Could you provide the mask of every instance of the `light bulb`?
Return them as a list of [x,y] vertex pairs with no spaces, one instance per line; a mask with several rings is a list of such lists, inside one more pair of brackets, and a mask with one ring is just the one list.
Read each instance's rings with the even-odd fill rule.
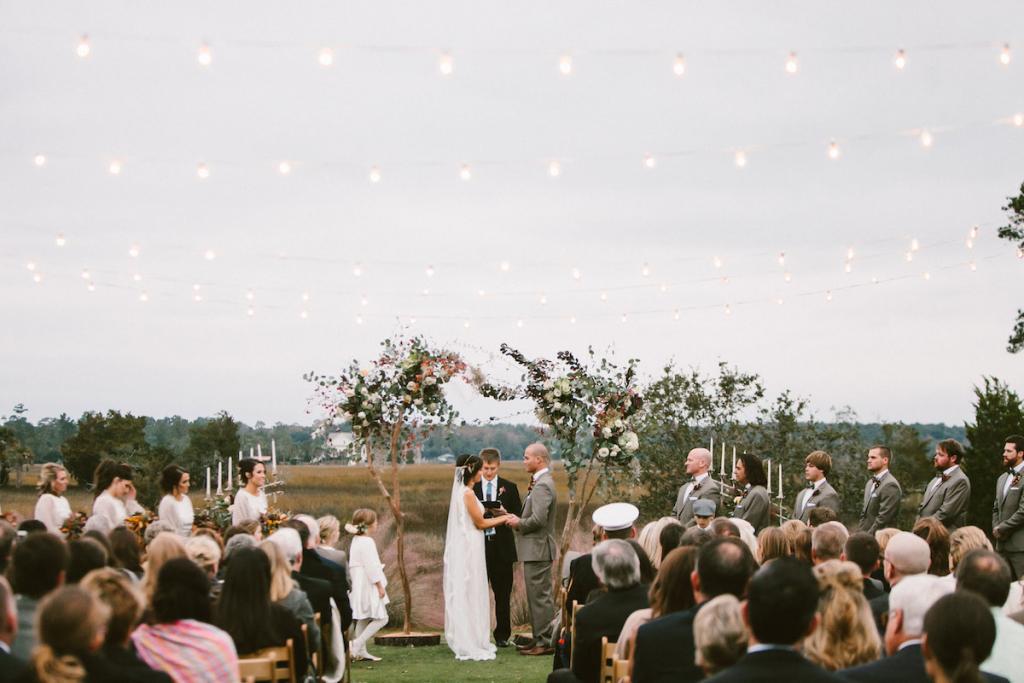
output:
[[559,65],[559,70],[562,75],[567,76],[571,75],[573,68],[573,61],[571,56],[567,55],[560,56]]
[[524,322],[522,319],[518,319],[516,324],[518,328],[523,328],[524,326]]
[[626,314],[622,314],[620,319],[621,323],[625,324],[627,321],[627,316]]
[[465,329],[469,329],[471,326],[471,324],[469,320],[465,320],[467,321],[464,321],[463,325]]
[[1013,124],[1017,127],[1024,127],[1024,113],[1016,113],[1013,117]]
[[141,282],[143,278],[141,274],[139,273],[134,273],[132,277],[133,281],[136,282]]
[[463,164],[460,168],[459,175],[460,179],[464,181],[469,181],[472,177],[472,172],[471,167],[467,164]]
[[977,266],[975,262],[976,261],[971,260],[969,264],[970,269],[972,272],[977,270]]
[[787,57],[785,64],[785,71],[789,74],[796,74],[799,69],[799,63],[795,52],[790,52]]
[[300,313],[300,318],[303,319],[307,319],[308,317],[308,311],[306,310],[301,310]]
[[427,277],[431,277],[435,274],[435,270],[433,266],[432,265],[428,265],[425,270],[425,273]]
[[360,263],[356,263],[353,267],[352,274],[356,277],[361,277],[363,273],[363,269]]
[[551,160],[548,165],[548,173],[550,177],[555,178],[560,176],[561,169],[559,161],[555,160]]
[[904,70],[907,64],[907,59],[906,54],[904,49],[898,49],[894,57],[893,62],[895,67],[900,71]]
[[205,43],[199,47],[197,51],[197,61],[201,66],[208,67],[212,62],[212,53],[210,47]]
[[649,154],[645,156],[643,163],[646,168],[652,169],[656,167],[656,159],[651,155]]
[[439,70],[442,76],[451,76],[454,70],[454,65],[452,56],[448,53],[443,53],[439,59]]
[[650,274],[650,268],[648,264],[644,263],[641,269],[641,273],[643,277],[648,277]]
[[66,244],[66,239],[63,233],[58,233],[55,238],[55,243],[57,247],[64,247]]
[[481,288],[477,290],[478,297],[482,297],[486,296],[486,291]]
[[1024,248],[1018,248],[1017,251],[1017,258],[1020,259],[1024,259]]
[[423,296],[429,296],[430,292],[431,291],[427,288],[425,288],[421,290],[422,297]]
[[919,250],[920,248],[919,241],[916,237],[911,240],[910,250],[915,252]]
[[548,299],[546,295],[542,293],[539,298],[539,301],[540,305],[545,305],[548,303]]
[[787,284],[792,282],[792,275],[789,271],[784,274],[784,280]]
[[847,262],[844,267],[844,271],[847,273],[851,273],[852,271],[852,263],[848,262]]
[[411,325],[415,325],[417,320],[415,317],[410,317],[409,320],[409,324]]
[[278,170],[281,175],[288,175],[292,170],[292,164],[288,161],[281,161],[278,165]]
[[825,296],[826,302],[831,302],[833,298],[833,296],[831,290],[828,290]]
[[927,281],[929,281],[931,279],[931,275],[929,271],[928,273],[927,271],[923,273],[923,279]]
[[94,292],[96,288],[95,283],[91,281],[90,280],[87,284],[87,291],[92,292]]
[[378,183],[382,180],[382,175],[380,170],[378,166],[373,166],[369,173],[369,179],[371,183]]
[[197,283],[195,284],[193,284],[192,289],[196,292],[200,291],[201,287],[201,285]]
[[301,299],[304,303],[309,301],[311,297],[308,291],[301,293]]
[[122,164],[119,160],[114,160],[110,162],[108,167],[109,173],[116,176],[120,174],[122,170]]
[[1010,65],[1011,59],[1011,52],[1009,44],[1004,44],[1001,49],[999,57],[999,62],[1004,66]]
[[41,283],[43,278],[42,277],[41,273],[37,272],[33,274],[32,278],[35,283]]
[[571,272],[572,277],[576,280],[580,280],[582,276],[581,272],[579,268],[574,267]]
[[499,266],[501,271],[504,272],[509,272],[511,267],[509,262],[507,261],[502,261]]
[[851,260],[853,259],[855,255],[855,251],[853,247],[849,247],[847,251],[846,256],[847,260]]
[[731,315],[732,311],[731,305],[726,303],[724,311],[726,315]]
[[148,293],[144,291],[144,292],[140,293],[139,297],[139,301],[144,303],[149,301],[149,297]]
[[91,278],[91,274],[89,270],[87,269],[83,269],[81,273],[81,278],[85,280],[89,280]]
[[326,67],[332,66],[334,62],[334,52],[331,48],[325,47],[320,49],[318,56],[318,61],[321,66]]
[[729,278],[726,276],[722,276],[719,280],[720,284],[725,285],[729,284]]
[[47,159],[45,155],[41,154],[38,154],[33,157],[33,163],[38,167],[42,167],[46,165]]
[[193,295],[193,298],[194,302],[198,303],[202,302],[203,298],[201,294],[197,293]]
[[876,285],[880,284],[878,283],[880,282],[878,277],[877,276],[873,276],[872,279],[872,283]]
[[967,238],[965,242],[965,246],[969,249],[973,249],[974,245],[974,240],[970,238]]
[[667,293],[669,289],[669,287],[667,283],[662,283],[659,288],[661,293]]
[[575,315],[571,315],[569,319],[570,324],[576,325],[577,319]]
[[920,142],[923,147],[928,148],[932,147],[934,141],[932,133],[929,130],[925,129],[920,133]]
[[88,35],[84,34],[80,37],[76,50],[76,53],[79,58],[87,58],[91,53],[91,44]]
[[36,270],[37,266],[35,262],[31,261],[30,261],[26,263],[26,268],[31,272]]
[[246,311],[248,317],[253,317],[255,312],[253,307],[248,307]]
[[140,246],[134,244],[129,247],[128,253],[130,257],[135,258],[139,256],[140,252]]
[[784,303],[784,299],[780,297],[776,299],[776,304],[779,305],[783,305]]
[[830,143],[828,147],[828,157],[833,160],[838,160],[841,154],[839,145],[833,140]]
[[254,299],[254,293],[252,289],[246,291],[245,298],[249,301],[253,301]]
[[207,249],[204,253],[204,258],[209,261],[213,261],[216,257],[216,252],[212,249]]
[[737,151],[734,157],[734,161],[736,166],[741,169],[746,167],[748,161],[745,152],[741,151]]
[[366,307],[369,303],[368,298],[364,295],[362,295],[360,301],[361,306]]
[[607,302],[608,298],[608,296],[607,292],[602,291],[599,297],[602,302]]
[[718,269],[722,268],[723,264],[723,262],[721,258],[717,256],[715,256],[713,260],[713,264],[716,269]]
[[364,321],[362,316],[358,315],[357,315],[355,319],[356,324],[358,325],[362,325]]
[[779,252],[779,254],[777,258],[777,261],[780,266],[784,266],[785,264],[785,252]]
[[685,75],[686,69],[686,64],[685,57],[681,54],[677,54],[673,62],[672,68],[673,72],[677,77],[681,77]]
[[976,226],[972,226],[970,233],[971,238],[977,238],[980,229],[979,226],[975,225]]
[[205,162],[200,162],[197,166],[196,173],[198,178],[204,180],[208,178],[210,174],[209,168]]
[[681,316],[680,317],[680,312],[677,308],[673,313],[673,319],[675,320],[679,320]]
[[912,262],[913,260],[913,252],[910,251],[906,252],[905,257],[906,262]]

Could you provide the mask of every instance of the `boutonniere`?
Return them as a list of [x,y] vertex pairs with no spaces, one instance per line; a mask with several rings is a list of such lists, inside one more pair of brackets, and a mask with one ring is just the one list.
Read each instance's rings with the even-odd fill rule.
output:
[[738,504],[743,500],[744,496],[745,495],[739,495],[741,496],[736,496],[734,499],[734,504]]
[[1022,474],[1021,472],[1017,472],[1013,477],[1011,484],[1012,487],[1016,487],[1020,485]]
[[811,493],[812,497],[815,496],[819,495],[821,490],[820,488],[815,488],[812,494]]
[[504,495],[506,488],[503,486],[498,489],[498,494],[499,496]]

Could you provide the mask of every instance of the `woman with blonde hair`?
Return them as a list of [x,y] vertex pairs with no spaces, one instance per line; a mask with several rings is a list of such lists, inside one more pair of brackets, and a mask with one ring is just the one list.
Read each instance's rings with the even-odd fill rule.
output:
[[37,486],[39,491],[39,496],[35,507],[34,518],[45,524],[48,532],[63,536],[61,528],[71,515],[71,509],[70,504],[64,494],[69,484],[69,476],[67,471],[63,466],[53,463],[47,463],[42,465]]
[[784,530],[779,527],[768,526],[761,530],[757,537],[758,544],[755,556],[760,566],[773,559],[792,555],[792,546]]
[[291,567],[287,560],[285,552],[280,545],[270,540],[265,540],[257,546],[269,557],[271,568],[270,601],[284,607],[306,626],[309,639],[309,649],[311,653],[319,651],[321,634],[314,617],[313,609],[306,593],[298,587],[291,577]]
[[347,585],[352,586],[351,575],[348,568],[348,557],[346,552],[337,547],[340,540],[341,526],[338,518],[332,515],[326,515],[317,519],[319,527],[320,541],[315,550],[320,556],[341,566],[346,572]]
[[184,544],[188,557],[204,570],[212,582],[217,575],[222,554],[221,549],[213,538],[207,535],[197,535],[186,538]]
[[697,613],[694,619],[693,628],[696,664],[702,668],[706,675],[710,676],[734,664],[746,653],[749,637],[747,630],[742,618],[739,600],[731,594],[726,593],[717,596],[706,602]]
[[124,680],[119,674],[98,652],[103,645],[110,612],[109,608],[90,593],[76,586],[67,586],[50,593],[40,604],[37,619],[38,644],[33,651],[29,669],[30,680],[40,683],[65,683]]
[[163,565],[173,558],[189,558],[184,542],[180,536],[173,532],[162,532],[150,543],[147,549],[147,558],[144,566],[145,572],[141,585],[141,589],[146,599],[146,604],[151,604],[156,588],[157,578]]
[[881,640],[869,605],[862,591],[862,576],[860,568],[850,561],[830,560],[813,567],[820,591],[818,610],[819,626],[804,640],[803,652],[810,660],[831,671],[847,668],[874,661],[881,653]]
[[670,524],[674,524],[678,525],[681,523],[674,517],[666,516],[654,521],[650,522],[644,526],[638,538],[639,543],[646,553],[655,569],[659,568],[663,558],[663,554],[660,542],[660,536],[663,529]]

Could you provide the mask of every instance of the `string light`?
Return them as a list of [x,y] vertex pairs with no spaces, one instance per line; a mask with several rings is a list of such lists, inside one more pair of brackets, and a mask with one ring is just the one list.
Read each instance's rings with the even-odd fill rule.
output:
[[729,280],[728,276],[722,276],[719,281],[721,285],[725,285],[729,284]]
[[784,280],[787,284],[792,282],[792,275],[789,271],[784,274]]
[[578,267],[574,267],[571,272],[572,278],[578,281],[582,278],[582,273]]
[[425,297],[430,295],[430,291],[428,288],[423,288],[421,291],[421,295]]
[[833,299],[832,291],[827,289],[826,293],[826,297],[825,295],[826,302],[831,302]]
[[361,296],[360,301],[360,305],[364,307],[368,306],[369,305],[369,301],[365,294]]
[[309,292],[308,291],[304,291],[301,295],[301,301],[306,302],[310,301],[311,297]]
[[197,53],[197,61],[201,66],[208,67],[212,62],[212,53],[208,44],[204,44],[199,47]]
[[361,277],[363,273],[363,269],[361,263],[356,263],[353,267],[352,272],[354,277]]
[[789,74],[796,74],[799,69],[799,63],[795,52],[790,52],[787,57],[785,64],[785,71]]
[[439,59],[439,70],[442,76],[451,76],[454,70],[454,65],[452,56],[448,53],[443,53]]
[[145,303],[149,301],[149,296],[147,292],[143,291],[144,292],[141,292],[138,298],[140,302]]
[[45,155],[41,154],[36,154],[33,158],[33,162],[35,166],[39,167],[43,167],[46,165],[47,159]]
[[872,279],[872,283],[876,285],[880,284],[878,283],[880,282],[878,277],[877,276],[873,276]]
[[89,270],[84,268],[81,272],[81,278],[84,280],[90,280],[91,278],[91,274]]
[[848,247],[846,254],[846,258],[848,261],[853,259],[855,255],[855,251],[853,247],[851,246],[852,247]]
[[934,141],[932,133],[929,130],[925,129],[920,133],[920,143],[924,148],[928,148],[932,147]]
[[979,226],[976,225],[971,227],[970,235],[972,239],[976,239],[978,236],[980,230]]
[[746,167],[748,162],[746,153],[742,151],[736,151],[734,157],[734,161],[736,166],[741,169]]
[[506,273],[510,271],[511,266],[509,262],[507,261],[502,261],[499,266],[501,271]]
[[78,57],[83,59],[88,57],[91,53],[91,46],[89,38],[87,34],[83,34],[80,38],[76,48],[76,53]]
[[561,172],[561,167],[559,161],[555,160],[551,160],[548,165],[548,173],[550,177],[555,178],[559,177]]
[[1004,44],[1001,49],[999,57],[999,62],[1004,66],[1010,65],[1011,59],[1011,52],[1009,44]]
[[255,312],[254,308],[250,306],[246,309],[247,316],[251,317],[254,316]]
[[923,279],[928,282],[931,278],[931,274],[927,271],[923,273]]
[[970,270],[973,272],[977,270],[977,266],[975,262],[976,261],[971,260],[969,263]]
[[645,156],[643,163],[647,169],[654,169],[656,166],[656,159],[651,155],[649,154]]
[[783,305],[784,303],[784,299],[780,297],[776,299],[776,304],[779,305]]
[[913,261],[913,252],[908,251],[905,255],[905,259],[908,263]]
[[371,183],[378,183],[382,180],[382,175],[380,170],[378,166],[373,166],[369,172],[369,179]]
[[839,145],[834,140],[829,143],[827,154],[831,160],[836,160],[840,158],[841,153]]
[[472,174],[471,167],[467,164],[463,164],[460,169],[459,174],[460,179],[464,181],[468,181],[472,178]]
[[1024,127],[1024,113],[1016,113],[1013,117],[1013,122],[1016,127]]
[[674,74],[678,77],[684,76],[686,71],[686,63],[684,55],[680,54],[677,54],[674,59],[672,69]]
[[362,316],[361,315],[357,315],[355,319],[356,324],[358,325],[362,325],[364,321]]
[[784,266],[785,264],[785,252],[779,252],[777,259],[777,261],[780,266]]
[[42,277],[41,273],[37,272],[33,274],[32,278],[35,283],[41,283],[43,278]]
[[722,260],[719,256],[715,256],[713,259],[713,266],[717,269],[721,269],[723,265],[723,261]]
[[318,55],[318,61],[321,66],[326,67],[332,66],[334,62],[334,53],[332,49],[325,46],[324,48],[320,49]]
[[628,319],[626,314],[624,312],[621,316],[620,320],[623,324],[627,323],[627,321]]
[[129,256],[133,258],[137,258],[140,253],[140,248],[136,243],[130,246],[128,252]]
[[732,311],[731,304],[726,304],[724,310],[725,314],[727,315],[731,315]]
[[577,319],[575,315],[571,315],[569,319],[570,324],[575,325],[577,321]]
[[607,302],[608,300],[608,296],[607,292],[603,291],[602,290],[599,297],[602,302]]
[[425,274],[427,277],[431,277],[435,274],[435,270],[433,266],[432,265],[428,265],[425,269]]
[[120,174],[122,170],[122,163],[118,160],[114,160],[110,162],[108,167],[109,173],[116,176]]
[[86,287],[88,292],[94,292],[96,288],[95,283],[91,281],[89,281]]
[[518,328],[523,328],[524,326],[524,322],[522,319],[518,319],[516,324]]
[[641,274],[643,277],[647,277],[650,275],[651,271],[649,265],[646,263],[644,263],[641,269]]
[[562,55],[559,60],[559,71],[564,76],[568,76],[572,74],[573,68],[573,61],[571,55]]
[[680,311],[676,308],[673,312],[673,319],[678,321],[679,319],[680,321]]
[[973,249],[974,245],[974,240],[969,237],[965,240],[965,245],[967,249]]
[[281,175],[287,175],[291,173],[292,169],[292,164],[288,161],[281,161],[278,165],[278,170]]
[[57,247],[64,247],[66,244],[66,239],[63,233],[58,233],[55,238],[55,243]]
[[208,178],[210,174],[209,168],[205,162],[200,162],[197,166],[196,172],[199,179],[204,180]]
[[207,249],[204,253],[204,258],[209,261],[213,261],[216,257],[216,252],[212,249]]
[[471,326],[471,324],[469,320],[465,320],[463,324],[463,326],[465,329],[469,329]]
[[142,281],[143,278],[141,274],[136,272],[137,273],[134,273],[132,277],[133,281],[137,283]]
[[303,309],[302,311],[301,309],[300,314],[299,313],[300,318],[304,320],[308,318],[308,311]]
[[851,273],[852,271],[852,264],[851,262],[847,262],[844,267],[845,274],[846,273]]
[[920,248],[919,240],[916,238],[911,239],[910,249],[913,253],[914,252],[918,251]]
[[477,290],[477,293],[479,297],[485,297],[486,295],[486,291],[482,288],[481,288]]
[[26,268],[31,272],[36,270],[37,266],[35,262],[31,261],[30,261],[26,263]]
[[539,298],[539,302],[542,306],[547,304],[548,303],[548,299],[546,295],[542,293]]
[[417,320],[415,317],[410,317],[409,320],[409,325],[415,325]]
[[199,303],[203,302],[203,298],[200,293],[196,292],[193,296],[193,298],[194,302]]
[[907,64],[907,59],[905,50],[901,49],[898,49],[894,57],[893,63],[897,70],[903,71]]
[[669,287],[667,283],[662,283],[659,288],[662,294],[663,293],[667,293],[669,289]]
[[254,293],[251,289],[246,292],[245,296],[246,300],[250,301],[250,302],[254,300]]

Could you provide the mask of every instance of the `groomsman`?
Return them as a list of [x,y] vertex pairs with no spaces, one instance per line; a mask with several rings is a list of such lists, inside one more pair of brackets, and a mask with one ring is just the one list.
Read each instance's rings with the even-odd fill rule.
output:
[[934,459],[934,465],[937,472],[936,476],[927,486],[919,509],[918,520],[924,517],[933,516],[943,523],[950,532],[966,524],[966,518],[971,492],[971,482],[961,468],[964,452],[963,446],[955,439],[944,439],[937,444]]
[[877,445],[870,448],[867,457],[867,469],[873,476],[866,482],[861,516],[858,530],[872,534],[879,529],[896,526],[902,495],[901,487],[889,470],[892,455],[890,448],[884,445]]
[[1022,493],[1021,485],[1024,474],[1024,436],[1012,435],[1006,438],[1003,454],[1003,463],[1007,469],[1000,477],[996,486],[996,495],[993,505],[992,529],[996,542],[996,550],[1007,560],[1016,580],[1024,576],[1024,497]]
[[830,455],[826,452],[818,450],[809,454],[805,459],[805,477],[810,484],[808,488],[804,489],[797,494],[794,504],[793,517],[808,524],[810,512],[816,508],[828,508],[834,511],[838,517],[840,509],[840,499],[836,490],[827,482],[826,478],[832,467],[832,461]]
[[672,513],[684,526],[689,527],[695,525],[693,505],[696,500],[707,500],[713,503],[716,511],[720,508],[721,496],[721,485],[710,477],[709,470],[712,464],[712,453],[706,448],[695,448],[688,453],[685,463],[685,472],[694,479],[680,487]]
[[[495,641],[498,647],[508,647],[511,634],[510,603],[513,580],[513,568],[517,560],[516,546],[513,532],[507,525],[485,530],[485,549],[487,573],[495,601],[496,626],[494,632]],[[479,453],[483,463],[481,480],[474,485],[474,494],[485,503],[485,517],[493,516],[492,509],[486,504],[498,502],[504,510],[513,515],[521,515],[522,509],[518,489],[514,483],[499,476],[500,452],[494,448],[485,448]]]

